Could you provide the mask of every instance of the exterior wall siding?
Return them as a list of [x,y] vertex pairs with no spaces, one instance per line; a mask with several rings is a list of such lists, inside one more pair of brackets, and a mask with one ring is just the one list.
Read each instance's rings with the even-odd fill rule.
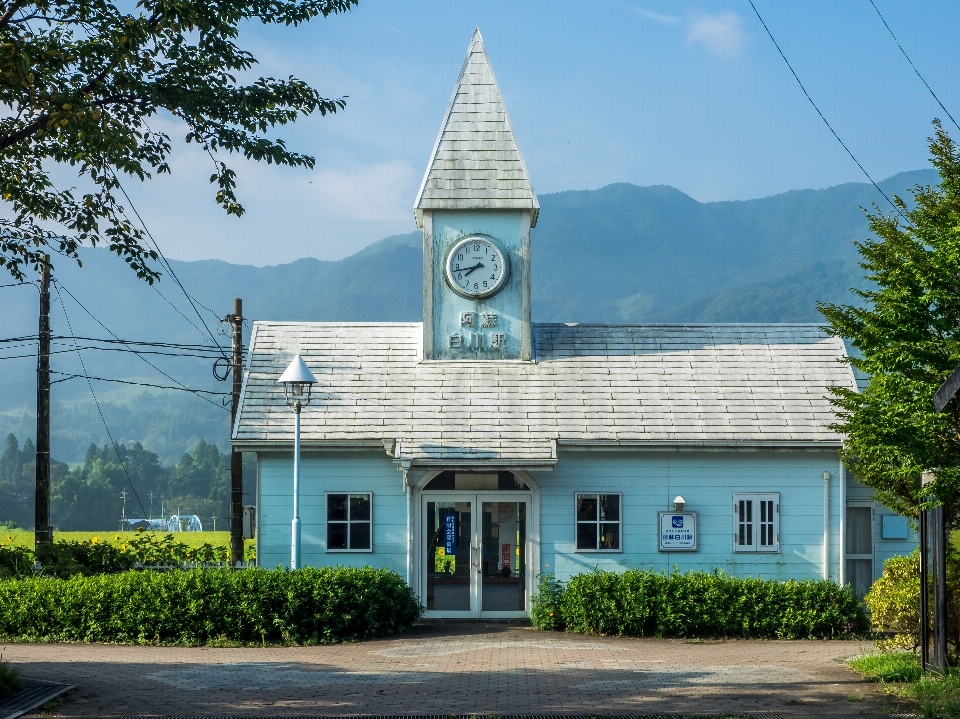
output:
[[[387,456],[370,452],[351,454],[330,453],[302,455],[300,503],[301,529],[301,558],[304,566],[369,566],[390,568],[405,577],[406,571],[407,526],[406,499],[402,484],[402,475]],[[259,565],[265,567],[289,567],[292,511],[293,454],[268,453],[260,455],[260,506],[257,514],[259,542]],[[372,492],[373,552],[326,552],[326,496],[327,492]]]
[[[780,579],[820,579],[823,575],[823,471],[830,471],[830,579],[840,580],[840,462],[835,452],[767,452],[562,453],[554,471],[531,473],[540,488],[540,573],[554,573],[560,581],[595,568],[617,571],[634,568],[668,572],[719,569],[731,575]],[[407,500],[398,471],[388,457],[371,452],[308,454],[303,456],[301,484],[302,559],[305,566],[385,566],[405,576],[407,568]],[[289,567],[292,500],[292,454],[262,453],[259,457],[258,555],[261,567]],[[734,553],[733,492],[780,492],[780,551],[776,553]],[[584,491],[622,494],[622,552],[574,552],[575,494]],[[373,492],[373,552],[326,552],[326,492]],[[698,552],[659,552],[657,548],[657,512],[672,509],[672,500],[678,493],[686,499],[686,509],[698,511]],[[882,516],[893,512],[874,503],[874,579],[880,576],[885,559],[910,552],[918,545],[912,529],[907,540],[882,539]],[[847,502],[872,500],[872,491],[848,476],[846,490]]]
[[[636,568],[670,572],[718,568],[732,575],[782,579],[814,579],[823,577],[823,471],[831,471],[831,578],[838,579],[839,535],[839,461],[835,452],[691,452],[687,453],[583,454],[563,455],[553,472],[535,474],[541,488],[541,560],[543,573],[553,573],[562,580],[597,567],[614,571]],[[623,494],[622,553],[574,552],[574,494],[579,491],[618,492]],[[776,553],[733,553],[733,492],[780,492],[780,551]],[[686,509],[698,511],[698,552],[658,552],[657,511],[670,510],[677,493],[686,499]]]

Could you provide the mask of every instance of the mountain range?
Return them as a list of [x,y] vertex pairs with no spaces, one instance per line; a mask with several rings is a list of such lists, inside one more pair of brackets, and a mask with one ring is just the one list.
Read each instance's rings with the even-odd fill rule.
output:
[[[597,189],[540,195],[540,224],[531,232],[533,321],[628,323],[671,322],[818,322],[816,302],[853,302],[850,288],[865,286],[854,241],[870,237],[862,208],[890,209],[882,195],[869,183],[850,183],[819,190],[800,190],[752,200],[701,203],[669,185],[644,187],[621,183]],[[53,296],[53,330],[56,335],[110,337],[107,330],[126,340],[195,344],[230,343],[219,332],[217,317],[232,311],[233,297],[243,297],[245,316],[252,319],[334,321],[418,321],[421,317],[421,234],[417,231],[381,240],[340,261],[307,258],[285,265],[258,267],[218,261],[170,262],[180,282],[196,301],[193,307],[167,272],[153,289],[136,278],[117,257],[102,249],[82,251],[83,267],[59,257],[53,271],[63,291]],[[215,382],[208,359],[86,349],[77,352],[71,340],[56,340],[53,367],[64,381],[53,386],[53,455],[63,461],[79,463],[90,443],[139,441],[171,463],[203,439],[226,449],[228,417],[219,397],[202,398],[186,393],[93,380],[97,403],[84,379],[66,377],[73,374],[168,386],[174,384],[144,360],[191,388],[226,391],[228,385]],[[28,342],[0,342],[0,436],[13,431],[20,440],[33,435],[35,347]],[[0,288],[0,340],[36,334],[37,293],[32,287]],[[878,184],[886,194],[906,195],[914,184],[936,184],[939,178],[932,169],[897,174]],[[282,236],[263,241],[281,243]]]

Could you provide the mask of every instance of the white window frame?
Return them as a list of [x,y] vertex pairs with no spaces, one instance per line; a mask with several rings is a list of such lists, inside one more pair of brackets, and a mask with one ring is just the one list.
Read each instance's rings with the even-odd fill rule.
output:
[[[780,493],[754,493],[738,492],[733,494],[733,550],[737,553],[780,553]],[[750,502],[750,505],[745,505],[744,515],[750,518],[741,522],[740,502]],[[752,541],[740,544],[740,534],[741,524],[745,529],[744,538]],[[772,517],[767,521],[766,512],[772,507]]]
[[[622,493],[618,492],[589,490],[591,491],[578,491],[574,493],[573,511],[574,519],[573,543],[574,553],[622,553],[624,544],[623,529],[623,506]],[[586,521],[581,523],[590,523],[596,525],[598,534],[597,539],[598,549],[580,549],[577,545],[577,535],[580,522],[577,516],[577,497],[591,495],[598,497],[598,516],[597,520]],[[618,497],[619,519],[615,521],[601,521],[599,517],[599,498],[602,495]],[[611,548],[599,548],[599,524],[615,524],[619,527],[619,547],[615,549]]]
[[[325,491],[324,522],[324,545],[327,553],[372,553],[374,545],[374,494],[370,491],[345,491]],[[332,549],[328,546],[329,526],[331,522],[338,524],[348,524],[348,544],[350,535],[349,523],[367,521],[370,528],[370,548],[356,549]],[[367,495],[369,499],[370,511],[370,520],[350,520],[349,509],[349,499],[350,495]],[[348,496],[347,507],[348,511],[347,520],[329,520],[329,498],[333,495],[344,495]]]

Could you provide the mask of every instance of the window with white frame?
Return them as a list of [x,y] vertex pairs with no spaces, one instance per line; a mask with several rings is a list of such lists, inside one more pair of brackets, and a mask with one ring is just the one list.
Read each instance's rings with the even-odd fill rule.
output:
[[780,497],[779,493],[733,493],[734,552],[779,552],[779,535]]
[[327,551],[372,551],[372,493],[327,493]]
[[621,551],[621,494],[585,493],[576,493],[576,530],[575,547],[577,551]]

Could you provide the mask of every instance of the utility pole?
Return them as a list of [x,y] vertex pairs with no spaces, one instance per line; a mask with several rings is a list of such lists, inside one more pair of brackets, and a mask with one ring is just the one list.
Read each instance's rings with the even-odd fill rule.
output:
[[50,273],[49,256],[43,253],[41,263],[41,274],[39,328],[39,346],[37,376],[37,411],[35,494],[35,549],[38,560],[42,558],[51,547],[53,539],[50,518],[50,345],[51,341],[50,318]]
[[125,509],[125,505],[127,494],[124,489],[120,494],[122,501],[122,512],[120,525],[121,531],[122,531],[126,522]]
[[[230,508],[231,564],[235,566],[244,559],[244,546],[242,520],[243,512],[242,453],[235,446],[231,451],[231,487]],[[242,367],[243,353],[242,330],[243,324],[242,301],[239,297],[234,302],[234,312],[226,317],[232,326],[232,380],[231,435],[236,422],[239,407],[242,382]]]

